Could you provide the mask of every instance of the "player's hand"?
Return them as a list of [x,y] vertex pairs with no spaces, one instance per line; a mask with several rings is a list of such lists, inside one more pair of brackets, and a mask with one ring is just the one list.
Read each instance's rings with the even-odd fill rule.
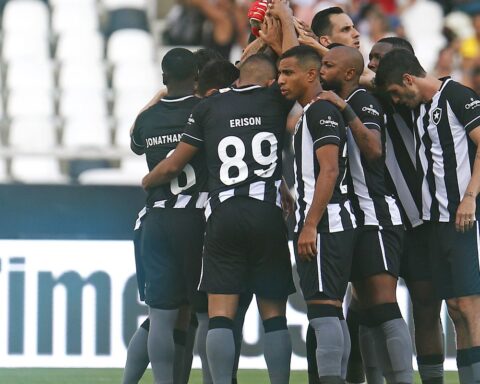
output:
[[347,104],[344,99],[343,99],[337,95],[337,94],[332,91],[322,91],[316,98],[315,100],[325,100],[330,102],[336,106],[340,111],[344,110]]
[[306,224],[303,227],[298,239],[298,255],[302,261],[311,261],[316,257],[317,253],[317,227]]
[[284,214],[284,218],[286,219],[289,215],[293,213],[294,209],[294,199],[288,188],[288,186],[282,181],[280,187],[281,203]]
[[149,173],[143,177],[142,182],[142,188],[147,192],[150,187],[150,173]]
[[259,31],[264,20],[266,13],[268,9],[268,2],[261,0],[252,3],[247,14],[251,28],[253,34],[258,37],[259,35]]
[[299,19],[295,17],[293,17],[293,23],[296,31],[299,36],[301,35],[306,38],[312,38],[313,40],[318,42],[318,38],[313,32],[309,26],[302,20]]
[[264,20],[261,30],[259,32],[259,37],[263,40],[265,44],[269,45],[277,54],[281,54],[282,48],[281,49],[282,41],[282,32],[281,25],[279,20],[271,16],[267,15]]
[[287,1],[283,0],[272,0],[268,5],[268,12],[267,14],[273,17],[277,18],[281,20],[293,19],[293,12],[289,5]]
[[457,209],[456,215],[455,226],[457,231],[464,233],[474,227],[475,223],[476,203],[476,198],[473,196],[465,195],[459,205]]

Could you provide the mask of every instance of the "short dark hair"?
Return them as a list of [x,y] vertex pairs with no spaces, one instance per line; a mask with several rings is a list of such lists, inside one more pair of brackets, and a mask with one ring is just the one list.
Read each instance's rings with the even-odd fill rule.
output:
[[194,53],[197,63],[198,71],[200,72],[207,63],[213,60],[224,60],[223,56],[216,50],[209,48],[203,48],[196,50]]
[[320,67],[322,59],[315,49],[309,46],[305,45],[300,45],[291,48],[286,51],[280,56],[279,60],[286,59],[286,58],[295,57],[300,63],[304,63],[309,61],[313,61],[317,62]]
[[319,37],[325,35],[330,35],[332,31],[332,25],[330,20],[330,16],[336,14],[341,14],[345,12],[339,7],[331,7],[320,11],[316,13],[313,19],[311,24],[311,28],[315,35]]
[[178,80],[176,81],[183,80],[190,78],[195,78],[197,75],[197,63],[194,54],[190,50],[183,48],[174,48],[167,52],[162,61],[161,65],[164,75],[167,75],[169,79]]
[[403,85],[403,74],[409,74],[418,77],[426,77],[426,72],[418,61],[417,57],[410,52],[404,49],[394,49],[386,54],[380,61],[376,74],[375,81],[377,87],[384,90],[389,85],[394,84]]
[[258,68],[258,72],[256,77],[264,78],[265,76],[271,78],[275,78],[277,73],[277,69],[275,64],[273,60],[267,55],[262,53],[257,53],[248,57],[241,63],[239,67],[240,71],[240,77],[243,77],[248,71],[248,76],[252,75],[256,72],[256,68]]
[[344,47],[345,45],[341,43],[334,43],[336,42],[329,44],[326,48],[330,50],[337,47]]
[[392,45],[393,49],[404,49],[408,51],[414,55],[415,53],[413,47],[409,41],[405,39],[398,37],[388,37],[380,39],[376,42],[379,43],[386,43]]
[[221,89],[229,86],[239,77],[239,69],[227,60],[214,60],[207,63],[199,73],[198,84],[198,93],[203,96],[211,89]]

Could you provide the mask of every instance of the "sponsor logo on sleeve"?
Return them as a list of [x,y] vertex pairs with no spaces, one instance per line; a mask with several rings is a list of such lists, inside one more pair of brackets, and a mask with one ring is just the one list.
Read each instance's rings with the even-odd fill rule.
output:
[[368,106],[364,106],[362,109],[362,111],[372,115],[374,116],[378,116],[381,114],[372,106],[374,105],[370,105]]
[[480,106],[480,100],[476,100],[472,97],[471,99],[470,97],[470,103],[465,104],[465,109],[470,110],[470,109],[474,109]]

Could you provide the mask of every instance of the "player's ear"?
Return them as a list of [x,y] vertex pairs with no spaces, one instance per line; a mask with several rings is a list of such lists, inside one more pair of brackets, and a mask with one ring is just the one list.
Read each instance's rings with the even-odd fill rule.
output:
[[325,47],[326,47],[331,44],[331,42],[327,35],[321,35],[318,40],[321,45]]
[[412,85],[414,81],[413,76],[407,73],[406,73],[402,75],[403,84],[407,86],[411,86]]
[[163,83],[164,85],[168,85],[168,75],[164,73],[162,75]]
[[352,80],[356,74],[356,72],[355,68],[349,68],[345,73],[345,80],[348,81]]
[[316,68],[310,68],[307,72],[307,78],[309,82],[312,82],[319,78],[319,70]]
[[276,80],[275,79],[271,79],[267,81],[267,87],[269,87],[273,85],[274,84]]

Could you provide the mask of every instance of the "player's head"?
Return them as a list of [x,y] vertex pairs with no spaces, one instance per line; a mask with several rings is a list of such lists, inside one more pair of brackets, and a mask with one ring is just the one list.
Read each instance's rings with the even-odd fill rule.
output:
[[280,56],[278,65],[279,73],[278,83],[284,96],[290,100],[299,100],[302,96],[310,87],[319,86],[319,72],[321,64],[321,58],[317,52],[312,48],[308,46],[301,45],[289,49]]
[[378,40],[372,48],[369,54],[369,59],[368,68],[374,72],[377,70],[379,62],[383,57],[386,53],[394,49],[405,49],[415,55],[412,45],[406,40],[402,38],[398,37],[386,37]]
[[167,53],[164,57],[161,64],[163,73],[163,81],[168,89],[179,84],[186,85],[191,83],[193,88],[193,86],[197,76],[197,65],[194,54],[186,48],[174,48],[167,52]]
[[197,92],[203,97],[209,96],[213,91],[230,86],[234,81],[238,79],[239,73],[239,69],[227,60],[215,60],[207,63],[200,72],[199,74]]
[[241,63],[239,68],[240,72],[239,75],[239,85],[243,85],[254,84],[264,86],[270,86],[275,80],[277,72],[274,62],[266,55],[262,54],[254,54]]
[[410,108],[414,108],[422,102],[422,95],[418,85],[418,79],[426,78],[426,73],[416,57],[410,52],[404,49],[395,49],[385,54],[385,55],[380,61],[376,74],[375,82],[379,89],[388,93],[395,104],[402,104]]
[[224,60],[223,56],[216,50],[209,48],[202,48],[195,51],[194,54],[197,62],[198,72],[200,72],[207,63],[213,60]]
[[313,18],[311,26],[312,31],[317,35],[321,44],[326,47],[333,43],[337,43],[356,48],[360,48],[359,37],[359,33],[356,29],[350,17],[339,7],[330,7],[318,12]]
[[325,54],[322,59],[322,63],[320,71],[320,79],[322,86],[325,90],[332,90],[336,92],[340,92],[346,84],[351,84],[358,86],[359,80],[364,68],[364,61],[362,56],[358,49],[345,46],[337,46]]

